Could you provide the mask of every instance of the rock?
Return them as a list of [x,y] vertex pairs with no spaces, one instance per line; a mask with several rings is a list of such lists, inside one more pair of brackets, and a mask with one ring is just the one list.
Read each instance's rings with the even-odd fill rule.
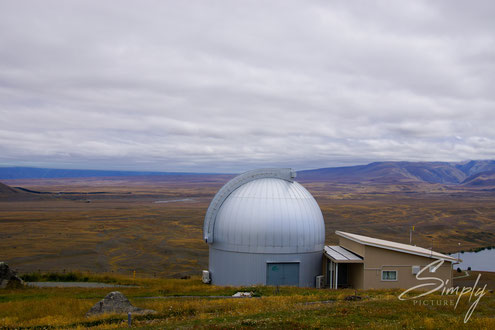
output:
[[245,298],[249,298],[253,297],[253,292],[239,292],[235,293],[232,297]]
[[344,300],[349,301],[357,301],[362,299],[362,297],[355,295],[352,295],[345,297]]
[[156,313],[156,311],[152,310],[143,309],[133,306],[129,301],[126,296],[120,292],[116,291],[110,293],[103,299],[94,305],[86,314],[87,317],[90,316],[103,314],[108,313],[127,313],[138,314],[140,315],[145,314]]
[[24,284],[23,280],[18,277],[14,271],[10,270],[9,266],[4,262],[0,262],[0,288],[16,288],[24,286]]

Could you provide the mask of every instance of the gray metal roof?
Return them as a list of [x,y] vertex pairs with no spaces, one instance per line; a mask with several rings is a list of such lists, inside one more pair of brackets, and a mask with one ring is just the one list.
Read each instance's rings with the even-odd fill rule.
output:
[[232,179],[220,189],[214,197],[209,206],[205,216],[203,232],[204,232],[204,240],[210,244],[214,242],[214,228],[217,215],[222,205],[229,195],[242,185],[255,180],[263,178],[276,178],[292,182],[296,176],[296,172],[289,168],[274,168],[270,169],[261,169],[248,171],[237,176]]
[[428,249],[412,245],[389,241],[370,237],[341,231],[335,231],[337,235],[348,239],[361,244],[385,249],[416,255],[437,259],[442,259],[447,261],[454,262],[459,261],[457,258],[439,253]]
[[[285,179],[269,177],[265,178],[257,178],[243,183],[233,190],[223,201],[214,218],[205,219],[205,239],[217,249],[228,251],[256,253],[301,253],[322,251],[324,246],[325,230],[323,218],[320,208],[311,194],[299,183],[292,181],[293,175],[287,175]],[[214,241],[209,240],[214,232]]]
[[340,246],[325,246],[324,248],[324,252],[326,256],[327,256],[335,262],[342,263],[359,263],[363,262],[363,258],[351,252]]

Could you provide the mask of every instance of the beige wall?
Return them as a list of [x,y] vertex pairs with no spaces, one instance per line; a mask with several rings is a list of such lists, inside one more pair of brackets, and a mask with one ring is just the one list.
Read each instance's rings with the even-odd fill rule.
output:
[[364,258],[365,256],[365,246],[343,237],[339,237],[339,245]]
[[325,285],[326,285],[327,277],[327,268],[328,258],[323,253],[322,262],[322,274],[324,277],[325,281]]
[[363,289],[364,287],[364,270],[363,272],[364,265],[361,263],[351,263],[350,265],[349,263],[348,278],[349,284],[355,289]]
[[[420,266],[421,270],[427,265],[436,260],[431,258],[369,246],[363,245],[342,237],[340,237],[339,245],[365,258],[364,259],[364,264],[354,263],[349,264],[349,283],[353,288],[360,289],[403,288],[401,289],[407,289],[420,284],[431,283],[435,284],[421,289],[427,290],[433,289],[441,283],[437,280],[417,280],[415,274],[412,274],[412,266]],[[452,264],[449,262],[445,262],[438,268],[435,273],[431,273],[429,269],[425,271],[419,276],[423,277],[433,277],[442,279],[446,283],[446,287],[452,287]],[[381,274],[382,270],[396,270],[398,279],[395,281],[381,281]],[[326,268],[327,261],[325,256],[323,256],[322,274],[326,277],[327,273]]]
[[[436,280],[425,280],[421,281],[416,279],[416,275],[412,274],[412,266],[416,265],[421,267],[421,269],[437,259],[420,256],[369,246],[364,246],[365,250],[364,269],[364,289],[393,288],[401,288],[406,289],[417,285],[431,282],[435,284],[422,289],[427,290],[433,289],[441,283]],[[433,274],[428,270],[419,275],[423,278],[428,277],[441,278],[444,282],[448,279],[447,287],[452,287],[452,264],[449,262],[445,262]],[[395,270],[398,272],[397,281],[381,281],[381,270]]]

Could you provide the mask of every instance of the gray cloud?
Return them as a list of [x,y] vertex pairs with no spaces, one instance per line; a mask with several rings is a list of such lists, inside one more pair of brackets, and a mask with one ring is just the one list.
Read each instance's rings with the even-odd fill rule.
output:
[[383,160],[455,160],[495,158],[495,24],[493,18],[495,6],[492,1],[479,1],[474,4],[461,1],[195,1],[33,1],[0,2],[0,165],[28,165],[73,168],[99,168],[177,171],[236,171],[265,166],[291,166],[299,169],[352,164]]

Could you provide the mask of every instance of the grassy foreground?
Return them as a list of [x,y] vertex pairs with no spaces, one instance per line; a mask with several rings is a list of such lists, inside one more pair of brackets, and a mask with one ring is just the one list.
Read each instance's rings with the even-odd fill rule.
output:
[[[117,290],[125,294],[135,306],[155,310],[158,314],[133,317],[133,326],[145,328],[184,328],[201,327],[234,328],[357,328],[414,328],[418,329],[457,328],[478,328],[495,329],[495,294],[489,291],[480,300],[470,320],[465,324],[464,317],[475,299],[469,302],[467,297],[461,298],[456,310],[453,305],[458,297],[452,296],[429,295],[415,300],[401,301],[397,298],[402,290],[378,290],[356,291],[363,299],[359,301],[346,301],[345,297],[356,294],[354,290],[323,290],[286,287],[277,290],[272,287],[251,287],[245,288],[219,287],[202,284],[197,276],[190,279],[137,279],[121,276],[105,276],[91,275],[88,280],[138,285],[140,287],[101,288],[29,288],[0,290],[0,328],[38,327],[43,328],[114,328],[127,327],[127,315],[108,315],[86,318],[84,314],[110,291]],[[261,297],[236,299],[226,298],[211,298],[206,296],[229,296],[238,291],[252,291]],[[149,299],[145,297],[162,297]]]

